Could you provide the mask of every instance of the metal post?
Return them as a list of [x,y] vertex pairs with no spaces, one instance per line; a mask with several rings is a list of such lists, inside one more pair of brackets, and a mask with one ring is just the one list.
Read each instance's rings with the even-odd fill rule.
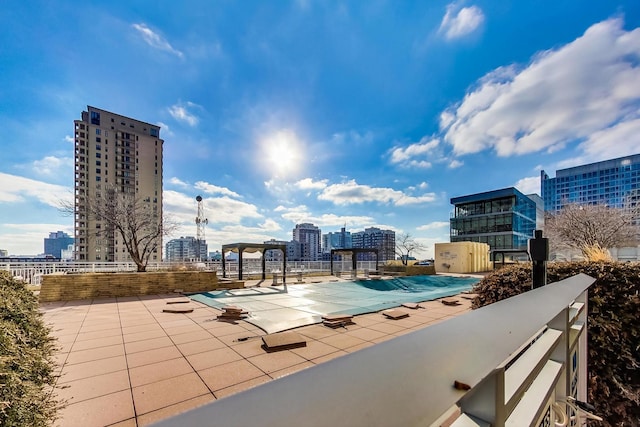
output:
[[549,256],[549,245],[548,238],[542,238],[542,230],[535,230],[535,237],[529,240],[529,248],[533,266],[532,269],[532,288],[535,289],[546,285],[547,281],[547,273],[546,266]]

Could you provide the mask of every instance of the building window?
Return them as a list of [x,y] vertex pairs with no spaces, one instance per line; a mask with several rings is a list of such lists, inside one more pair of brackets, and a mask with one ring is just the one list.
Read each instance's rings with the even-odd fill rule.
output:
[[101,181],[101,177],[100,176],[96,176],[96,182],[100,182]]
[[98,128],[96,128],[95,131],[96,131],[96,135],[100,135],[101,134],[101,130]]
[[95,111],[91,111],[91,124],[98,125],[99,127],[100,123],[100,113]]

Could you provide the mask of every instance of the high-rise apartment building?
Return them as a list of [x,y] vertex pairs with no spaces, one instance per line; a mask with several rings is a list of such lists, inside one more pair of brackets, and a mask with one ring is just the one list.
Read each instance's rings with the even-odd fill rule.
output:
[[[126,261],[130,259],[126,248],[116,231],[107,229],[107,225],[89,215],[88,202],[101,197],[107,192],[126,193],[149,204],[153,214],[160,224],[162,217],[163,141],[160,137],[160,127],[155,125],[89,106],[83,111],[80,120],[75,120],[75,227],[76,259],[82,261]],[[162,257],[162,247],[160,243],[150,258],[151,261],[160,261]]]
[[321,257],[321,230],[315,225],[308,223],[304,223],[300,224],[296,224],[293,230],[293,240],[302,243],[301,249],[302,253],[301,256],[301,260],[308,261],[318,261]]
[[187,237],[181,237],[178,239],[173,239],[166,243],[165,254],[166,260],[171,262],[194,261],[203,261],[207,259],[208,253],[208,247],[207,242],[188,235]]
[[534,230],[541,225],[538,220],[539,204],[539,196],[535,195],[527,196],[512,187],[502,189],[452,198],[451,202],[454,206],[454,214],[450,221],[450,242],[470,241],[490,244],[491,250],[502,249],[526,250],[528,246],[528,240],[533,238]]
[[[353,248],[374,248],[378,249],[379,262],[383,262],[395,259],[395,232],[391,230],[385,230],[375,227],[370,227],[360,232],[355,232],[351,234]],[[375,260],[376,258],[374,254],[362,253],[357,255],[359,260]]]
[[545,172],[541,170],[541,187],[545,212],[556,212],[562,209],[566,204],[605,204],[609,206],[622,208],[635,205],[640,199],[640,154],[564,169],[556,170],[556,178],[550,178]]
[[330,232],[322,235],[322,249],[323,253],[331,252],[332,249],[337,249],[352,248],[352,240],[351,233],[347,231],[345,227],[342,227],[340,232]]
[[62,259],[62,251],[68,250],[69,245],[73,245],[75,239],[66,233],[62,231],[58,231],[49,233],[49,237],[44,239],[44,255],[51,255],[57,258]]

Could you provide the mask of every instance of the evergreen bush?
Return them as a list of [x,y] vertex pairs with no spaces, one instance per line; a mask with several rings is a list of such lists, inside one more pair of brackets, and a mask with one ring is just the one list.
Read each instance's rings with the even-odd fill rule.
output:
[[0,271],[0,426],[49,426],[55,421],[57,411],[60,406],[52,394],[55,382],[53,354],[55,350],[55,339],[51,337],[39,311],[37,299],[24,283],[16,280],[7,271]]
[[[582,273],[597,279],[589,290],[588,317],[588,399],[596,408],[596,414],[604,418],[604,425],[613,426],[640,426],[640,318],[640,263],[598,262],[566,262],[548,264],[548,282],[552,283]],[[478,295],[473,304],[474,309],[530,290],[532,285],[531,264],[517,264],[494,272],[486,277],[475,286],[474,290]]]

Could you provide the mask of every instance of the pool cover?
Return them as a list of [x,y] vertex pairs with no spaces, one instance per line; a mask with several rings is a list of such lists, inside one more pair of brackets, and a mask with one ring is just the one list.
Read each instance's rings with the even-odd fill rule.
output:
[[237,306],[249,312],[249,318],[243,319],[270,334],[297,327],[322,322],[322,315],[335,314],[346,314],[355,315],[369,313],[399,306],[407,302],[418,302],[451,296],[470,289],[479,279],[444,276],[414,276],[385,280],[369,280],[365,281],[298,284],[286,286],[260,287],[207,292],[189,295],[194,300],[219,309],[227,305]]

